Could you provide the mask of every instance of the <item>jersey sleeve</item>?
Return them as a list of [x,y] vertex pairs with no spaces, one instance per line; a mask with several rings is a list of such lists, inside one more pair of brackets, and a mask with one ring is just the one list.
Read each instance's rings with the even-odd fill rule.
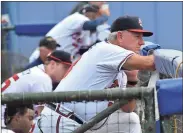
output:
[[29,91],[34,92],[52,92],[52,84],[51,79],[50,79],[47,77],[48,78],[44,77],[39,77],[39,80],[38,78],[36,82],[35,80],[35,83],[33,83],[31,88],[33,89]]
[[[71,20],[71,24],[72,26],[68,28],[71,29],[81,31],[83,28],[84,23],[87,21],[89,21],[89,19],[83,15],[79,14],[80,13],[77,13],[73,14],[74,15],[70,18]],[[68,26],[70,26],[69,24]]]
[[127,81],[127,77],[125,73],[124,72],[120,72],[117,77],[118,82],[119,86],[122,90],[125,90],[126,88]]
[[[99,67],[102,67],[103,70],[111,72],[112,71],[119,72],[121,69],[123,65],[129,57],[131,57],[134,53],[134,52],[127,50],[115,45],[110,44],[106,44],[109,46],[104,46],[106,47],[102,49],[100,54],[104,57],[102,58],[101,59],[98,64]],[[100,44],[103,45],[107,45],[105,44]]]

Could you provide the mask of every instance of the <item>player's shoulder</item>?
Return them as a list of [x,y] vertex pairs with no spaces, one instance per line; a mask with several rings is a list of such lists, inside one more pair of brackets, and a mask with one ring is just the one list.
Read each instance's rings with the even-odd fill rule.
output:
[[111,52],[115,52],[127,54],[131,53],[135,53],[131,51],[117,45],[113,44],[109,42],[105,43],[107,44],[105,48],[103,48]]
[[37,82],[47,84],[51,84],[52,82],[51,78],[48,74],[44,73],[43,74],[35,75],[34,77]]
[[35,66],[30,69],[29,70],[31,74],[35,74],[40,75],[42,76],[46,74],[45,71],[44,64],[40,64],[40,65]]
[[45,81],[43,82],[50,81],[51,83],[51,78],[50,77],[45,71],[44,65],[42,64],[37,66],[36,66],[21,73],[23,74],[30,73],[26,75],[28,76],[28,77],[33,79],[34,80],[38,81],[39,82]]
[[96,49],[101,50],[99,51],[103,51],[106,52],[104,51],[108,52],[121,51],[127,51],[125,49],[118,46],[110,43],[106,41],[103,41],[96,44]]
[[79,21],[79,19],[84,20],[89,20],[89,18],[83,15],[78,12],[74,13],[71,17],[74,19],[78,19]]

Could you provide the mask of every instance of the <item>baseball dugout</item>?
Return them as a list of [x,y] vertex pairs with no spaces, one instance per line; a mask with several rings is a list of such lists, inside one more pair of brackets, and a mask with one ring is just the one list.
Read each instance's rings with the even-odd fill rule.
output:
[[[176,97],[172,97],[176,100],[179,100],[174,102],[179,104],[178,105],[173,103],[174,107],[171,107],[166,113],[167,109],[166,106],[162,109],[163,105],[166,105],[165,103],[158,104],[160,101],[156,99],[161,96],[156,91],[157,87],[158,88],[164,90],[164,85],[162,89],[161,83],[166,84],[165,88],[169,87],[174,90],[175,88],[179,90],[179,96],[183,90],[181,89],[182,85],[182,79],[169,79],[166,78],[171,78],[182,77],[182,72],[181,61],[176,61],[176,58],[171,61],[173,69],[164,62],[162,60],[162,64],[165,63],[164,68],[167,68],[162,70],[162,67],[159,67],[159,71],[163,76],[158,73],[151,73],[149,78],[145,87],[137,87],[128,89],[124,91],[117,89],[109,89],[98,91],[67,92],[55,93],[54,92],[46,93],[10,94],[6,94],[2,95],[2,104],[13,103],[15,104],[23,102],[26,103],[32,103],[45,102],[43,103],[53,102],[57,103],[64,102],[72,102],[76,103],[79,102],[83,102],[87,104],[88,101],[98,102],[99,101],[115,101],[115,103],[111,106],[101,112],[96,112],[96,116],[91,120],[85,123],[74,131],[76,133],[81,133],[86,131],[90,129],[97,123],[106,118],[111,114],[117,110],[126,103],[128,99],[133,98],[139,99],[141,101],[140,105],[144,105],[145,106],[140,106],[141,110],[139,114],[142,130],[145,133],[181,133],[182,131],[182,106],[181,100],[182,96],[178,97],[175,90]],[[167,80],[157,81],[159,79],[168,79]],[[163,93],[168,93],[163,91],[157,91]],[[178,85],[180,86],[169,86],[171,85]],[[172,108],[178,110],[171,110]],[[166,99],[168,95],[164,97]],[[171,105],[170,103],[167,107]],[[173,92],[170,93],[173,95]],[[10,66],[12,65],[8,64]],[[182,57],[182,52],[181,55]]]

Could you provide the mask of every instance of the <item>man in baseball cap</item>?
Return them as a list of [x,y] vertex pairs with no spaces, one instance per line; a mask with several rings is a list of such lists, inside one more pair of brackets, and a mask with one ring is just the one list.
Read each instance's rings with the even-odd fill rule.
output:
[[36,57],[38,54],[38,58],[37,56],[35,60],[30,63],[25,67],[25,70],[41,64],[45,64],[44,63],[46,59],[48,54],[53,51],[58,47],[60,47],[60,46],[56,41],[56,40],[49,36],[42,38],[39,43],[39,48],[33,53],[33,57],[34,57],[34,53]]
[[40,40],[39,47],[43,47],[42,46],[46,47],[50,49],[56,49],[56,47],[60,47],[60,46],[56,41],[56,40],[49,36],[48,37],[44,37],[44,38]]
[[72,63],[71,60],[71,55],[68,53],[60,50],[56,50],[51,53],[49,55],[48,53],[47,60],[53,60],[60,63],[67,65],[69,67],[70,67]]
[[122,31],[126,30],[129,31],[134,32],[143,33],[144,38],[145,37],[151,36],[154,34],[151,32],[143,29],[142,22],[140,18],[135,16],[122,16],[124,17],[120,17],[114,21],[111,27],[111,32]]
[[[64,91],[66,87],[68,91],[95,90],[102,90],[111,86],[115,80],[119,73],[119,85],[121,89],[126,89],[125,87],[127,83],[127,77],[124,71],[127,70],[155,70],[154,62],[154,58],[152,55],[148,56],[139,56],[140,47],[144,44],[143,36],[151,36],[153,32],[150,32],[143,30],[141,21],[138,17],[128,16],[124,16],[118,18],[113,22],[109,36],[107,41],[103,41],[98,43],[84,54],[81,57],[71,70],[59,84],[55,90],[55,92]],[[112,114],[111,116],[92,127],[93,130],[99,129],[94,133],[116,132],[135,133],[141,133],[141,127],[139,117],[136,113],[130,111],[131,106],[136,100],[132,98],[126,107],[127,111],[120,109]],[[63,105],[71,110],[81,118],[86,121],[91,120],[95,115],[108,107],[109,103],[107,101],[98,102],[96,103],[91,101],[90,106],[88,106],[84,103],[73,105],[71,102]]]

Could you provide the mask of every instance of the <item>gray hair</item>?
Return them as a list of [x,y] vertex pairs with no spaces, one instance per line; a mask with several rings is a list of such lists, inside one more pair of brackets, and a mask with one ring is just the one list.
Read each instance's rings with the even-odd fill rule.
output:
[[118,39],[117,38],[117,32],[113,32],[109,34],[108,39],[110,41]]

